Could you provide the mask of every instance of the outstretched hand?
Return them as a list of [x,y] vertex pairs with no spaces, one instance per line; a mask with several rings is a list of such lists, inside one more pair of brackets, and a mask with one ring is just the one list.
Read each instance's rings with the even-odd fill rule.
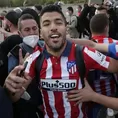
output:
[[85,79],[84,78],[85,83],[85,87],[83,89],[77,90],[73,90],[69,92],[67,96],[68,100],[69,101],[73,101],[77,103],[74,105],[77,105],[82,102],[85,102],[92,101],[92,97],[95,93],[90,86],[87,80]]
[[22,88],[23,84],[26,83],[27,80],[21,77],[17,76],[19,72],[23,70],[24,68],[24,66],[18,66],[16,67],[12,70],[8,76],[5,81],[5,86],[10,92],[15,93],[19,92]]

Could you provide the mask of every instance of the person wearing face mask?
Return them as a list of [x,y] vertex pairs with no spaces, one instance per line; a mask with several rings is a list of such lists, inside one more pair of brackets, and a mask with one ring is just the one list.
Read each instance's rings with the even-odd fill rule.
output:
[[[42,113],[38,108],[42,103],[42,101],[38,101],[37,99],[41,99],[41,95],[37,89],[38,86],[36,84],[34,79],[27,90],[28,93],[30,97],[31,98],[27,100],[22,98],[20,100],[13,104],[14,108],[14,118],[39,118],[39,114],[40,116],[42,118]],[[38,25],[33,17],[29,14],[23,14],[19,19],[18,24],[18,28],[20,36],[23,38],[23,44],[22,42],[19,46],[21,47],[23,53],[24,52],[33,53],[34,49],[37,45],[39,40],[39,30]],[[19,59],[16,55],[18,55],[19,51],[15,52],[17,54],[15,55],[13,54],[14,50],[13,48],[10,52],[8,60],[8,70],[9,72],[16,66],[20,63],[19,60]],[[41,48],[43,46],[39,44]],[[38,98],[37,95],[37,91],[38,93]],[[35,96],[36,94],[36,98]]]

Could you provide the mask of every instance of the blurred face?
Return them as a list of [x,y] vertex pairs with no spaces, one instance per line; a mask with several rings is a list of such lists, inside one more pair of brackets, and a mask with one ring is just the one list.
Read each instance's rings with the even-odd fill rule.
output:
[[68,10],[67,11],[69,15],[72,15],[72,11]]
[[106,14],[108,17],[109,19],[109,15],[106,10],[96,10],[95,14]]
[[61,50],[63,48],[66,41],[66,28],[65,21],[61,14],[60,14],[57,12],[46,12],[41,18],[40,24],[41,26],[41,34],[44,40],[45,40],[45,45],[46,43],[47,48],[55,52],[57,52]]
[[25,20],[22,20],[21,23],[21,28],[20,35],[23,37],[31,35],[39,35],[39,29],[37,24],[35,20],[33,19],[29,19]]

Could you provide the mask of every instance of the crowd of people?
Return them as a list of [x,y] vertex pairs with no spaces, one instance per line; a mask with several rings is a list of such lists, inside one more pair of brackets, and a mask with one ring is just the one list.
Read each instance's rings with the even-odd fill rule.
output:
[[61,6],[56,3],[47,5],[43,7],[40,5],[36,5],[31,8],[16,8],[7,12],[8,11],[2,11],[0,18],[0,32],[4,37],[4,41],[0,45],[0,117],[3,118],[109,118],[117,118],[118,102],[118,75],[117,77],[118,69],[118,38],[117,7],[114,8],[111,3],[105,2],[102,4],[92,4],[78,5],[77,8],[78,13],[74,15],[74,8],[71,6],[67,8],[67,12],[63,13]]

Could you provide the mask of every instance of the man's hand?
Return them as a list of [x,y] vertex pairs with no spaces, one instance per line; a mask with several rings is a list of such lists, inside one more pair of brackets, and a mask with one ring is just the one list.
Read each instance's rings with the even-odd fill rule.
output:
[[19,72],[23,70],[25,68],[22,66],[18,66],[14,68],[8,76],[5,81],[5,86],[10,92],[15,93],[19,92],[22,88],[23,84],[27,82],[27,80],[23,78],[18,76]]
[[84,80],[85,82],[85,87],[83,89],[77,90],[73,90],[69,92],[67,96],[69,102],[70,101],[74,101],[77,103],[74,105],[77,105],[82,102],[85,102],[92,101],[93,97],[95,94],[95,93],[92,89],[88,83],[86,79]]
[[22,49],[20,49],[19,52],[19,65],[23,65],[25,60],[30,54],[28,53],[27,52],[24,58],[23,59]]
[[5,81],[4,87],[8,90],[10,96],[13,101],[17,101],[19,98],[20,100],[20,98],[28,86],[31,82],[32,80],[28,74],[26,73],[24,73],[24,77],[20,77],[19,74],[24,68],[25,67],[21,65],[16,67],[15,67],[8,76]]

